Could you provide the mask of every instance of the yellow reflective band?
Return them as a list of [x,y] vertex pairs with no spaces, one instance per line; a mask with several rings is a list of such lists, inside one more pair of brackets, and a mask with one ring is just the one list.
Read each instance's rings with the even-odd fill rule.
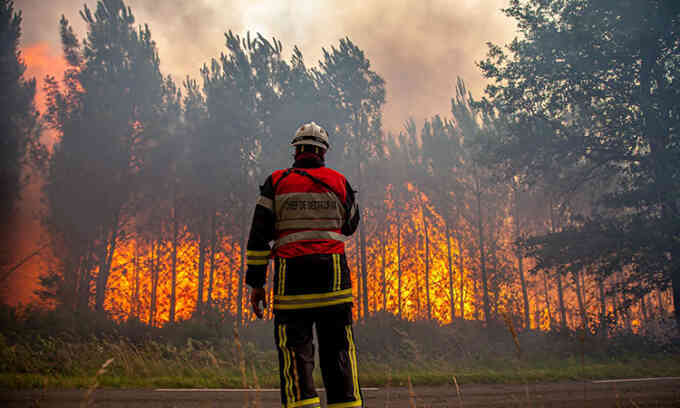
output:
[[337,273],[336,285],[334,289],[338,292],[340,290],[341,286],[342,271],[340,263],[340,255],[338,254],[334,254],[335,258],[335,265]]
[[270,255],[271,251],[272,250],[247,250],[246,255],[249,257],[266,257]]
[[248,259],[247,262],[248,265],[266,265],[268,264],[268,260],[266,259],[262,260],[258,259]]
[[278,295],[282,295],[284,294],[285,286],[285,279],[286,263],[285,258],[279,258],[279,282]]
[[286,402],[292,402],[293,400],[292,395],[289,391],[289,386],[292,386],[292,382],[289,376],[290,359],[286,345],[285,325],[279,325],[279,343],[282,353],[284,361],[283,373],[284,375],[284,389],[286,397]]
[[351,303],[352,301],[351,297],[345,298],[319,302],[308,303],[298,304],[274,304],[274,309],[279,310],[290,310],[305,309],[319,307],[330,306],[343,303]]
[[277,273],[278,279],[278,285],[276,293],[279,294],[281,293],[281,282],[283,277],[282,276],[281,270],[282,268],[282,262],[283,261],[279,260],[279,264]]
[[342,283],[342,272],[341,257],[338,253],[337,257],[338,271],[338,284],[336,290],[340,291]]
[[353,302],[353,298],[352,289],[350,288],[345,290],[326,293],[298,295],[288,295],[284,296],[276,295],[274,297],[274,309],[290,310],[293,309],[301,309],[326,306],[334,305],[342,303],[349,303]]
[[328,292],[329,293],[312,294],[298,295],[274,296],[275,300],[280,300],[285,301],[318,299],[322,299],[344,295],[352,295],[352,289],[351,288],[340,291]]
[[328,404],[325,406],[328,408],[343,408],[360,407],[362,404],[362,400],[359,399],[359,400],[347,402],[340,403]]
[[348,237],[342,234],[331,231],[322,231],[310,230],[308,231],[304,231],[292,233],[281,238],[280,238],[275,242],[274,247],[277,248],[281,246],[289,244],[293,242],[309,240],[333,240],[342,242],[346,241]]
[[264,207],[270,210],[273,210],[273,200],[263,196],[260,196],[257,201],[256,204]]
[[[297,391],[296,396],[297,401],[301,398],[300,393],[300,388],[298,372],[296,359],[295,355],[295,351],[291,351],[291,357],[293,365],[292,366],[293,372],[293,376],[295,380],[295,386]],[[292,385],[291,384],[291,394],[293,391]]]
[[353,339],[351,326],[349,325],[345,327],[349,346],[348,352],[350,359],[351,370],[354,390],[354,396],[357,401],[361,399],[358,381],[358,372],[356,356],[356,348]]
[[284,408],[300,408],[315,407],[320,406],[320,398],[318,397],[314,397],[316,398],[312,398],[298,401],[288,404],[283,405]]
[[332,290],[334,291],[336,290],[337,282],[337,269],[336,258],[336,254],[332,254],[333,269],[333,273]]

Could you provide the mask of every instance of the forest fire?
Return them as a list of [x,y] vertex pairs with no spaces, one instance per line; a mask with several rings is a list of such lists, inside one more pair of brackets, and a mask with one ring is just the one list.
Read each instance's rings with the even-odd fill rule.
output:
[[[471,240],[470,236],[458,241],[450,234],[447,248],[446,224],[425,194],[409,183],[405,188],[413,197],[403,204],[401,211],[394,211],[396,203],[386,200],[387,213],[368,235],[368,311],[372,314],[383,310],[408,320],[434,319],[443,325],[462,318],[468,320],[481,319],[483,314],[478,271],[478,261],[465,247]],[[119,242],[113,260],[106,296],[105,308],[115,320],[137,319],[150,325],[161,326],[170,321],[172,281],[172,242],[150,242],[137,237]],[[220,239],[213,252],[206,253],[206,274],[203,303],[208,304],[217,312],[237,317],[241,264],[241,243],[226,235]],[[175,322],[191,318],[196,312],[198,285],[198,259],[199,243],[185,228],[179,235],[175,267],[176,273]],[[528,327],[546,330],[557,327],[560,321],[558,293],[555,284],[539,274],[529,276],[531,320]],[[516,260],[510,256],[496,260],[490,282],[493,314],[498,316],[507,312],[519,316],[522,308],[518,283],[501,276],[516,266]],[[351,270],[356,304],[362,302],[358,239],[348,241],[346,249]],[[577,328],[584,324],[579,315],[576,288],[564,281],[563,294],[568,327]],[[588,300],[585,306],[589,325],[600,325],[596,284],[584,284],[580,289]],[[639,330],[640,320],[623,315],[620,323],[635,330]],[[250,320],[255,317],[248,309],[246,299],[241,297],[243,319]],[[617,301],[614,297],[607,307],[607,315],[614,316]],[[362,307],[354,307],[355,317],[360,318]],[[272,268],[269,268],[269,286],[271,290]],[[271,318],[270,309],[265,317]]]
[[[253,319],[246,300],[244,247],[255,191],[267,170],[290,165],[282,135],[307,120],[312,111],[329,130],[334,148],[329,151],[328,166],[339,169],[361,188],[362,232],[347,242],[346,251],[351,268],[357,319],[383,311],[407,320],[427,320],[445,324],[461,320],[498,321],[509,315],[521,329],[605,329],[611,326],[640,331],[651,318],[668,316],[672,303],[669,279],[670,249],[627,241],[632,247],[619,251],[618,230],[608,231],[593,219],[601,213],[591,197],[601,186],[581,181],[583,161],[566,168],[524,167],[534,159],[523,156],[536,140],[524,141],[520,149],[512,144],[536,124],[519,127],[513,117],[498,117],[498,107],[485,112],[459,79],[449,114],[426,119],[419,130],[411,117],[397,135],[381,128],[386,85],[359,47],[347,38],[326,52],[318,67],[307,67],[298,48],[290,62],[284,58],[280,42],[259,36],[226,34],[226,50],[200,70],[200,80],[188,78],[181,85],[162,73],[159,55],[148,27],[135,27],[124,9],[91,18],[114,18],[122,36],[80,41],[65,18],[60,22],[64,57],[54,57],[46,43],[31,44],[22,50],[28,77],[38,77],[36,105],[41,114],[42,137],[48,153],[42,158],[45,186],[40,188],[45,208],[39,210],[55,257],[45,260],[50,267],[35,270],[46,276],[43,296],[68,307],[103,310],[118,321],[135,319],[154,327],[188,319],[208,311],[230,316],[242,323]],[[624,190],[633,184],[621,174],[607,173],[600,182]],[[630,230],[663,222],[644,213],[627,224]],[[583,185],[564,192],[554,178],[572,177]],[[519,156],[495,158],[480,154],[494,144],[498,152],[516,151]],[[658,202],[652,214],[673,214],[675,203]],[[573,112],[568,110],[552,119],[557,130]],[[647,188],[675,192],[663,180]],[[511,99],[497,106],[520,109],[522,105]],[[91,36],[100,24],[85,18]],[[643,137],[622,147],[646,145]],[[588,251],[596,244],[604,246],[595,254]],[[488,63],[489,75],[501,75]],[[38,289],[36,278],[28,290]],[[532,91],[506,95],[537,94]]]
[[[472,296],[473,287],[470,281],[462,278],[458,267],[460,250],[454,245],[452,251],[452,275],[450,283],[444,227],[440,217],[436,216],[427,221],[428,234],[427,243],[424,238],[425,225],[422,216],[422,211],[434,212],[425,195],[420,193],[420,198],[406,205],[399,225],[395,223],[397,215],[392,213],[385,219],[384,232],[376,232],[368,247],[369,261],[369,309],[371,313],[384,310],[410,320],[427,318],[429,306],[432,319],[445,323],[452,322],[450,295],[453,291],[456,317],[460,318],[460,305],[464,305],[465,318],[472,319],[475,315]],[[154,325],[161,325],[169,321],[171,292],[172,242],[152,243],[133,238],[118,244],[112,263],[105,306],[111,316],[118,320],[136,319]],[[211,302],[218,311],[236,315],[238,309],[237,298],[241,260],[240,244],[225,236],[215,248],[214,255],[208,252],[205,268],[213,278],[204,291],[203,303]],[[194,314],[196,307],[198,257],[199,243],[185,230],[180,236],[176,261],[176,320],[186,320]],[[359,300],[360,282],[357,273],[357,242],[352,239],[346,249],[353,275],[354,296]],[[399,243],[396,238],[397,228],[401,229]],[[245,319],[253,319],[253,315],[246,311]],[[471,260],[463,260],[464,265],[470,264]],[[429,266],[425,266],[427,252]],[[401,294],[397,293],[401,280]],[[401,279],[397,276],[401,269]],[[464,270],[463,276],[470,273]],[[464,292],[461,300],[461,287]],[[449,283],[453,285],[452,292]]]

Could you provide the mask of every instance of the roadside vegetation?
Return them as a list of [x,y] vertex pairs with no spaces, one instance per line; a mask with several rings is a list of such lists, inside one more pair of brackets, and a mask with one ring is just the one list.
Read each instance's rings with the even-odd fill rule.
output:
[[[235,330],[232,319],[225,315],[213,314],[160,328],[151,328],[135,320],[119,324],[95,314],[79,315],[33,309],[19,310],[4,306],[2,313],[0,344],[0,389],[52,388],[89,388],[97,381],[99,387],[120,388],[181,387],[278,387],[277,354],[272,344],[271,321],[259,321]],[[431,385],[477,383],[525,383],[656,376],[680,376],[680,347],[670,320],[657,322],[657,329],[643,335],[619,330],[605,338],[592,332],[525,330],[512,335],[507,325],[499,321],[487,328],[477,321],[459,321],[446,325],[424,321],[412,322],[401,320],[389,314],[379,314],[356,324],[360,364],[360,378],[363,386]],[[109,359],[113,359],[102,373],[96,374]]]

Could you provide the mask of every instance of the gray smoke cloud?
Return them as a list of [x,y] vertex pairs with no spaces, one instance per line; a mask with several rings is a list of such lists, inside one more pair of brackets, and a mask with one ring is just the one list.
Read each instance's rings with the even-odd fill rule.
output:
[[[514,25],[498,11],[509,0],[433,0],[417,1],[395,0],[334,0],[330,1],[300,0],[127,0],[139,24],[148,23],[158,46],[163,73],[171,75],[179,82],[187,76],[198,77],[200,67],[224,51],[224,33],[229,30],[242,34],[248,30],[261,33],[268,38],[275,37],[282,42],[287,57],[296,44],[302,51],[308,66],[315,66],[322,55],[322,47],[329,49],[342,38],[348,37],[364,50],[374,69],[386,80],[387,100],[384,110],[385,130],[401,131],[406,118],[413,117],[419,127],[423,120],[437,114],[450,117],[450,103],[457,75],[463,78],[474,95],[480,96],[485,83],[474,63],[485,56],[487,40],[501,45],[508,42],[513,35]],[[59,74],[55,61],[61,53],[58,21],[64,14],[82,39],[86,26],[77,12],[83,8],[84,0],[15,0],[15,7],[24,13],[22,46],[48,50],[47,56],[40,67],[34,66],[32,75]],[[17,220],[18,257],[31,253],[42,240],[40,226],[35,215],[39,200],[39,184],[33,184],[24,197]],[[24,268],[13,276],[4,292],[0,287],[0,297],[12,292],[14,302],[34,300],[33,287],[24,282],[36,282],[38,273],[45,268],[35,263]],[[96,0],[87,0],[89,7],[95,9]]]
[[[509,42],[514,34],[514,24],[499,11],[507,5],[507,0],[410,1],[404,0],[376,0],[369,2],[361,0],[308,1],[290,0],[262,1],[182,0],[128,0],[139,24],[148,23],[159,49],[163,71],[181,81],[187,74],[197,78],[199,67],[224,50],[224,32],[228,30],[243,34],[248,30],[280,39],[288,56],[295,44],[301,49],[309,66],[316,65],[322,54],[322,47],[328,49],[347,36],[364,50],[373,67],[386,81],[388,100],[385,107],[384,119],[386,130],[399,131],[408,117],[412,116],[419,122],[436,114],[448,116],[457,75],[462,77],[474,95],[480,96],[485,83],[475,63],[484,57],[488,40],[501,45]],[[15,4],[24,14],[24,45],[45,41],[59,51],[58,22],[61,14],[65,14],[78,32],[83,33],[84,25],[78,13],[84,1],[62,0],[19,0]],[[96,1],[88,0],[87,4],[94,9]]]

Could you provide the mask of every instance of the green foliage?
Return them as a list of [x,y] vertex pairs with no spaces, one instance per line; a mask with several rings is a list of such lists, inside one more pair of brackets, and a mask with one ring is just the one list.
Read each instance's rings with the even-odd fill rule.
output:
[[95,309],[102,310],[111,262],[111,258],[121,234],[121,227],[129,217],[130,198],[138,191],[141,161],[159,138],[159,116],[170,109],[167,105],[173,103],[174,86],[160,74],[158,54],[148,26],[135,28],[133,12],[120,0],[98,1],[95,12],[86,6],[79,12],[87,27],[87,37],[80,43],[68,21],[62,16],[60,23],[62,44],[69,68],[64,75],[64,90],[53,77],[47,79],[48,104],[47,121],[61,132],[61,137],[51,156],[45,192],[48,203],[46,224],[54,238],[54,251],[61,254],[59,267],[43,280],[48,287],[44,294],[72,307],[88,308],[88,294],[92,271],[96,268]]
[[0,222],[3,226],[0,236],[0,269],[9,265],[13,243],[9,235],[13,230],[13,221],[21,189],[25,182],[22,178],[22,166],[38,153],[38,124],[34,101],[36,86],[35,80],[24,77],[26,68],[19,49],[21,34],[22,17],[20,12],[15,11],[13,1],[1,0],[0,5],[0,70],[0,108],[2,112],[0,120]]
[[[132,321],[122,324],[80,318],[75,321],[59,318],[59,311],[47,312],[34,309],[20,310],[4,307],[2,311],[3,334],[0,339],[0,384],[6,388],[88,387],[104,361],[114,359],[100,379],[101,387],[242,387],[240,368],[242,354],[248,368],[247,383],[254,386],[250,366],[256,369],[260,386],[276,386],[278,382],[276,350],[273,343],[271,322],[256,322],[234,332],[232,321],[197,319],[153,329]],[[513,339],[503,326],[485,328],[477,321],[459,321],[445,327],[429,322],[407,322],[384,313],[355,325],[362,385],[385,385],[389,374],[392,385],[405,385],[408,375],[416,385],[450,383],[453,374],[460,383],[481,382],[489,383],[522,382],[517,373]],[[655,338],[625,333],[607,339],[588,337],[584,340],[579,333],[525,331],[519,334],[519,341],[527,352],[522,361],[524,378],[529,381],[549,381],[641,375],[677,375],[678,343],[664,343]]]
[[330,50],[323,49],[323,59],[319,63],[319,70],[313,71],[322,94],[331,101],[333,116],[328,118],[328,125],[334,132],[331,142],[334,147],[329,152],[333,160],[340,164],[340,169],[354,175],[354,179],[360,179],[363,173],[354,174],[353,170],[361,171],[361,167],[371,158],[380,157],[382,152],[382,107],[385,102],[385,83],[382,77],[370,68],[370,62],[361,49],[348,38],[340,39],[338,47],[332,46]]
[[504,13],[516,20],[522,35],[504,49],[490,44],[487,58],[478,65],[493,83],[487,87],[486,107],[502,118],[503,130],[493,152],[493,160],[504,165],[510,175],[518,175],[533,184],[541,183],[559,199],[564,222],[553,223],[551,235],[534,237],[529,243],[540,269],[556,267],[566,274],[591,266],[602,279],[621,269],[627,269],[627,291],[638,296],[657,288],[673,287],[676,317],[680,323],[680,250],[677,238],[680,234],[680,169],[678,89],[680,12],[677,2],[660,0],[642,3],[635,1],[573,1],[513,0]]

